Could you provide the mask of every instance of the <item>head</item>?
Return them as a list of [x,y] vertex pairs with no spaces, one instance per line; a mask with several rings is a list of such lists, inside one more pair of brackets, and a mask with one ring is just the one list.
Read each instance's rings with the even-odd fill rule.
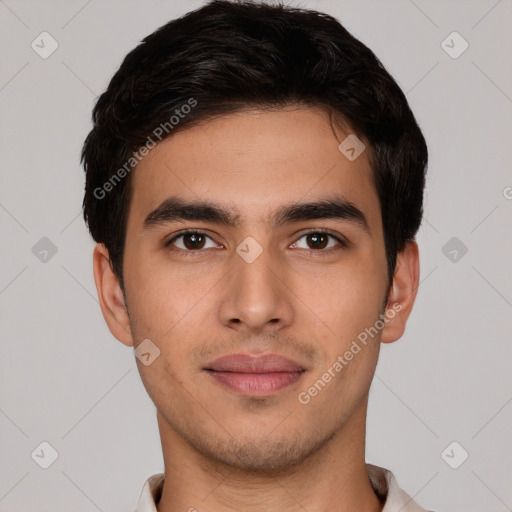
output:
[[[84,144],[82,158],[86,174],[84,216],[95,242],[94,271],[101,307],[111,332],[123,343],[137,347],[148,338],[161,354],[148,365],[138,362],[142,380],[158,410],[161,429],[212,458],[245,469],[285,468],[316,452],[363,411],[382,342],[392,342],[401,337],[415,297],[418,280],[418,252],[414,238],[421,221],[427,154],[426,143],[400,88],[372,52],[329,15],[276,5],[215,1],[159,28],[128,54],[93,110],[93,127]],[[232,354],[279,354],[301,367],[300,378],[279,391],[256,397],[233,392],[211,375],[212,360]]]

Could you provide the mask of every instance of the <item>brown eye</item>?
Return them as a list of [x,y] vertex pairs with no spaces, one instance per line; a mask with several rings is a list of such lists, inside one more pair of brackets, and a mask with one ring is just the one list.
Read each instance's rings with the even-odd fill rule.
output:
[[[191,252],[212,247],[215,249],[216,245],[210,237],[204,233],[193,231],[186,231],[188,232],[183,232],[176,236],[166,243],[166,246],[187,252]],[[211,245],[207,248],[206,246],[207,241],[211,241]]]
[[329,237],[330,236],[323,233],[311,233],[306,236],[307,242],[309,247],[313,249],[323,249],[327,246]]
[[206,239],[204,235],[194,233],[183,235],[183,243],[186,248],[191,250],[196,249],[202,249],[205,243]]
[[[318,252],[328,252],[329,249],[335,249],[338,245],[338,248],[348,247],[349,244],[340,237],[336,236],[333,234],[319,230],[311,231],[302,235],[299,239],[293,246],[302,249],[310,249],[315,250]],[[305,244],[300,241],[305,240]]]

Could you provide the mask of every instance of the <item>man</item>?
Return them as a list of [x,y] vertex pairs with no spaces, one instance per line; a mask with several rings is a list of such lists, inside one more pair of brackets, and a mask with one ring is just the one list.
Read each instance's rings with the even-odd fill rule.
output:
[[427,155],[426,144],[401,90],[373,54],[329,15],[262,3],[214,1],[160,28],[129,53],[94,108],[94,125],[81,154],[86,172],[84,215],[95,241],[94,274],[102,312],[113,336],[134,349],[141,378],[156,407],[166,473],[150,476],[139,499],[138,511],[308,511],[411,512],[424,510],[399,488],[392,472],[365,463],[365,434],[368,394],[382,344],[400,339],[414,303],[419,277],[418,247],[413,239],[421,222]]

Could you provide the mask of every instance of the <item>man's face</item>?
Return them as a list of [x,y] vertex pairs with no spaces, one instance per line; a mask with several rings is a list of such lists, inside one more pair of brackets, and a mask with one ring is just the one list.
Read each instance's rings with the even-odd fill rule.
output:
[[[138,362],[143,383],[155,404],[166,431],[211,458],[242,468],[285,468],[316,451],[343,429],[356,414],[362,415],[379,352],[379,335],[358,346],[362,349],[338,371],[335,364],[351,347],[354,340],[379,320],[387,288],[386,260],[379,203],[365,152],[352,162],[337,147],[349,133],[333,132],[326,112],[299,107],[282,110],[242,112],[213,120],[175,134],[156,146],[134,171],[124,259],[126,298],[134,347],[149,338],[161,353],[148,367]],[[227,211],[237,221],[235,225],[210,220],[176,219],[163,209],[150,215],[171,197],[186,202],[205,202]],[[339,216],[318,219],[318,209],[303,210],[301,215],[273,215],[291,206],[328,200],[344,201],[356,208],[338,208]],[[199,230],[200,234],[177,236],[187,229]],[[307,392],[319,379],[325,383],[312,392]],[[331,378],[321,377],[330,369]]]

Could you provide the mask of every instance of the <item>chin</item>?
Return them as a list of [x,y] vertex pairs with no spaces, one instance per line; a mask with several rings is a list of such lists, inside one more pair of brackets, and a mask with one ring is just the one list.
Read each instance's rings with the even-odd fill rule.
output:
[[289,435],[279,438],[271,438],[262,434],[260,440],[255,440],[254,437],[246,439],[237,439],[233,437],[223,440],[203,437],[198,445],[194,442],[195,448],[204,456],[211,461],[245,472],[250,472],[262,475],[277,475],[283,472],[287,472],[304,462],[322,448],[330,439],[332,435],[322,435],[317,432],[317,438],[306,437],[302,434],[293,436]]

